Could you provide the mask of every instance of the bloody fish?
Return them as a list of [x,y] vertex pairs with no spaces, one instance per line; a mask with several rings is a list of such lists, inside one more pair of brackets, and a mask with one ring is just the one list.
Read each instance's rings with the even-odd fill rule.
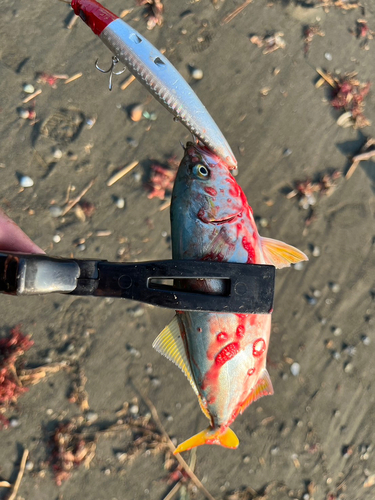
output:
[[[201,409],[210,421],[209,427],[178,446],[177,453],[205,444],[217,444],[229,448],[237,448],[239,440],[229,426],[250,404],[263,396],[273,394],[272,384],[266,368],[266,359],[270,336],[271,314],[246,314],[176,311],[176,315],[170,324],[162,331],[153,344],[156,350],[180,367],[187,377],[198,398]],[[228,165],[201,143],[188,143],[178,171],[172,195],[171,215],[172,254],[174,259],[196,259],[270,265],[280,268],[308,259],[303,252],[285,243],[259,236],[252,211],[242,190],[230,172]],[[212,280],[189,280],[188,288],[203,292],[222,293],[223,281]]]

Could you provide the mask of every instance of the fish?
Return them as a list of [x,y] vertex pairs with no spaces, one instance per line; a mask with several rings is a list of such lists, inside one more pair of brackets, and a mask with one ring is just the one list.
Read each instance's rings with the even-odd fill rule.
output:
[[[261,397],[273,394],[272,382],[266,368],[266,362],[271,330],[271,314],[252,314],[216,313],[192,311],[177,311],[175,316],[154,341],[153,348],[176,364],[185,374],[198,398],[201,409],[210,422],[209,427],[178,446],[175,453],[179,453],[204,444],[214,444],[233,449],[238,448],[239,440],[230,426],[247,407]],[[243,191],[231,174],[229,165],[198,140],[186,144],[184,156],[178,170],[172,195],[171,208],[172,259],[188,259],[273,265],[278,269],[309,259],[302,251],[285,243],[259,235],[252,210]],[[224,284],[221,280],[189,280],[186,286],[195,291],[215,293],[222,293]]]

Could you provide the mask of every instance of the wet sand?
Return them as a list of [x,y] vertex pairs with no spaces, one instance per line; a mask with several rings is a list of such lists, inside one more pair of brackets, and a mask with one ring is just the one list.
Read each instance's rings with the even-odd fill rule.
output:
[[[318,66],[332,73],[357,71],[362,83],[373,79],[375,40],[369,40],[369,50],[361,50],[360,43],[350,32],[361,17],[375,30],[375,11],[371,0],[362,1],[365,11],[300,7],[255,0],[228,24],[221,21],[241,3],[229,1],[165,1],[164,25],[147,31],[143,8],[130,1],[112,0],[104,5],[118,14],[125,8],[133,9],[125,19],[161,49],[193,87],[223,131],[239,161],[238,180],[262,225],[260,234],[288,242],[306,252],[311,260],[300,269],[278,270],[268,367],[275,394],[251,405],[232,425],[241,442],[236,452],[209,446],[198,449],[195,472],[215,499],[263,498],[311,500],[366,500],[375,496],[374,416],[375,412],[374,269],[374,162],[362,162],[349,180],[340,179],[332,195],[319,197],[311,224],[305,225],[307,211],[285,195],[295,181],[335,170],[344,173],[367,137],[375,137],[374,124],[360,131],[336,125],[339,114],[329,105],[326,88],[315,89]],[[0,5],[0,111],[0,205],[48,254],[112,260],[145,260],[171,258],[169,210],[160,211],[162,200],[148,199],[145,187],[153,161],[165,164],[169,157],[182,158],[181,145],[191,137],[136,81],[123,91],[119,89],[127,74],[115,78],[112,92],[108,91],[108,78],[94,69],[96,58],[104,69],[111,63],[108,50],[79,19],[70,31],[66,26],[71,17],[69,6],[59,2],[17,3],[5,0]],[[0,432],[0,479],[14,483],[24,447],[30,451],[29,465],[17,495],[28,500],[54,499],[129,500],[144,498],[161,499],[170,491],[162,454],[143,454],[129,463],[120,460],[132,437],[124,432],[98,439],[96,454],[87,470],[83,465],[72,470],[71,478],[58,487],[48,463],[50,452],[48,440],[59,422],[84,415],[78,405],[69,401],[73,383],[84,373],[89,407],[98,429],[117,421],[123,403],[137,398],[141,415],[149,411],[138,391],[150,397],[168,434],[180,442],[206,427],[206,420],[183,373],[153,350],[152,341],[172,317],[172,312],[124,301],[58,295],[46,297],[0,298],[1,337],[18,323],[25,334],[31,334],[35,344],[24,356],[29,367],[67,360],[75,370],[62,370],[31,388],[6,415],[16,425]],[[72,209],[65,216],[52,217],[50,206],[64,207],[69,186],[72,200],[94,179],[94,183],[83,199],[96,208],[83,222]],[[248,39],[252,34],[262,36],[270,32],[283,32],[286,47],[266,55]],[[326,36],[314,38],[305,58],[302,26],[318,21]],[[36,80],[37,72],[72,76],[82,72],[82,77],[68,84],[59,79],[54,87]],[[132,123],[127,112],[138,102],[158,119]],[[109,188],[106,183],[112,173],[134,160],[140,163],[133,171]],[[42,93],[28,104],[22,104],[24,84],[31,84]],[[365,116],[375,123],[375,96],[372,90],[366,99]],[[18,179],[22,174],[32,177],[34,185],[21,191]],[[188,66],[203,69],[203,80],[193,81]],[[19,107],[35,112],[35,120],[19,118]],[[126,200],[123,210],[114,203],[119,196]],[[291,372],[293,362],[301,369],[296,377]],[[8,490],[0,487],[0,498],[7,498]],[[109,236],[97,236],[97,231],[109,231]]]

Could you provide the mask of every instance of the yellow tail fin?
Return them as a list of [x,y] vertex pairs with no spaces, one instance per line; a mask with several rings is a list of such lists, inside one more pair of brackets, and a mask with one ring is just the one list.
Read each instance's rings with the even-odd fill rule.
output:
[[206,444],[213,444],[220,445],[227,448],[235,449],[238,447],[239,443],[238,437],[236,435],[229,427],[224,431],[219,430],[215,431],[210,427],[205,430],[197,434],[184,442],[178,446],[174,453],[175,454]]

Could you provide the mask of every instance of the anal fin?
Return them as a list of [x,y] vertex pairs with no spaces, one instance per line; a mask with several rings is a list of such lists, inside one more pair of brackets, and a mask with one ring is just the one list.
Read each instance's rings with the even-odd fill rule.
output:
[[261,376],[258,380],[257,383],[243,403],[241,403],[239,413],[243,413],[243,412],[249,405],[257,400],[262,397],[267,395],[271,395],[274,393],[272,383],[268,372],[265,368]]

